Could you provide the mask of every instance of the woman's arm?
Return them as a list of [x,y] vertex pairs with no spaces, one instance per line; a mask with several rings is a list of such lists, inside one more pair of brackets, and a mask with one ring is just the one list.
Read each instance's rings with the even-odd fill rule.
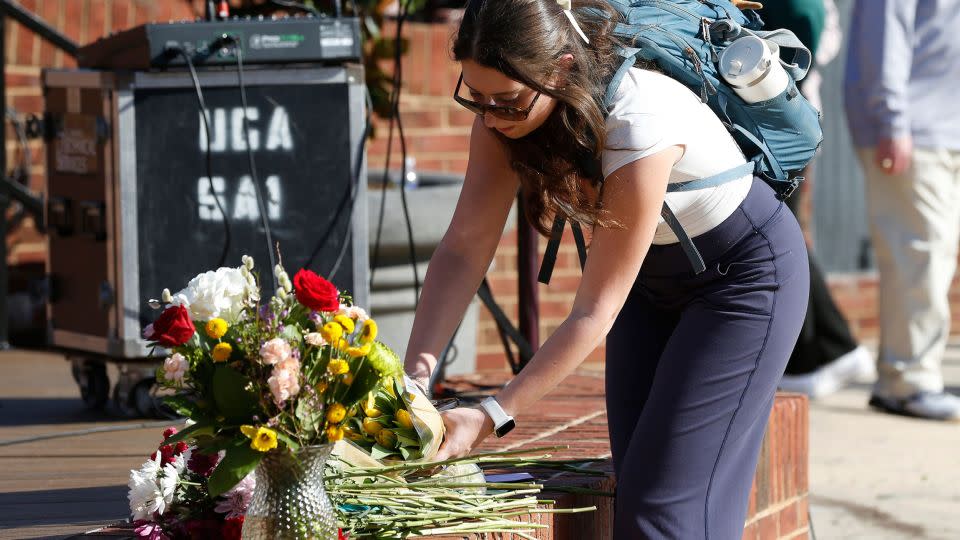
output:
[[492,260],[518,187],[518,180],[510,167],[506,149],[478,116],[471,131],[470,158],[462,190],[450,225],[430,260],[405,357],[405,372],[425,385],[436,364],[436,357],[450,339],[470,300],[475,294]]
[[[606,179],[601,197],[610,217],[622,224],[623,228],[594,228],[589,255],[570,315],[546,341],[519,375],[497,395],[498,402],[509,415],[526,410],[572,372],[602,341],[612,326],[635,281],[655,233],[671,169],[682,154],[681,146],[674,146],[621,167]],[[493,425],[485,413],[476,409],[455,409],[444,417],[449,432],[437,460],[466,454],[492,431]]]

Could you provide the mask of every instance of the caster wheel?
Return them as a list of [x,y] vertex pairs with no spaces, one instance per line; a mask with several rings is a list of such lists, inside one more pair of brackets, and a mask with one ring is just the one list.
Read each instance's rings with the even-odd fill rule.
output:
[[74,359],[72,366],[72,374],[80,390],[81,397],[86,407],[92,410],[102,410],[106,404],[109,394],[109,381],[105,364],[100,361],[85,359]]
[[132,391],[128,388],[123,387],[119,382],[114,388],[112,397],[114,405],[119,413],[124,417],[129,418],[135,418],[138,414],[137,410],[132,405]]
[[132,391],[129,398],[131,405],[140,416],[153,418],[170,419],[174,419],[180,417],[171,408],[164,403],[163,397],[170,393],[157,384],[155,378],[149,378],[139,382]]

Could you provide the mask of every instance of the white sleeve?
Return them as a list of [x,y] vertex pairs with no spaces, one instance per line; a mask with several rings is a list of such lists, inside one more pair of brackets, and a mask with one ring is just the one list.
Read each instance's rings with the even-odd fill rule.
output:
[[602,170],[604,178],[625,165],[656,153],[671,146],[685,144],[677,125],[680,119],[667,113],[647,112],[625,112],[607,117],[606,124],[607,140],[602,155]]

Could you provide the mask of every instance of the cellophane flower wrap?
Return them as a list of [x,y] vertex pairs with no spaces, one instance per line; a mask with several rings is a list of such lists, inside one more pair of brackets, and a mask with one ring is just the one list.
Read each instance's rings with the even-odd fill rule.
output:
[[246,255],[240,268],[222,268],[196,276],[185,288],[175,293],[164,290],[161,300],[151,302],[162,311],[156,321],[145,329],[143,337],[165,352],[156,380],[176,393],[165,402],[193,424],[169,439],[169,444],[190,440],[201,453],[223,455],[205,482],[211,498],[224,495],[252,472],[267,452],[295,452],[301,448],[343,440],[371,394],[403,376],[400,361],[390,349],[377,340],[377,323],[333,284],[308,269],[302,269],[291,279],[280,264],[273,269],[277,293],[269,299],[261,299],[261,284],[252,259]]

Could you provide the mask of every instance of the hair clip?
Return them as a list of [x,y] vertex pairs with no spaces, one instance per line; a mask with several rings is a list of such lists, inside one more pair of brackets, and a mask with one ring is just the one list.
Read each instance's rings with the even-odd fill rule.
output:
[[589,40],[577,22],[572,12],[572,0],[557,0],[558,5],[561,7],[565,15],[571,23],[575,30],[585,43],[589,44]]

